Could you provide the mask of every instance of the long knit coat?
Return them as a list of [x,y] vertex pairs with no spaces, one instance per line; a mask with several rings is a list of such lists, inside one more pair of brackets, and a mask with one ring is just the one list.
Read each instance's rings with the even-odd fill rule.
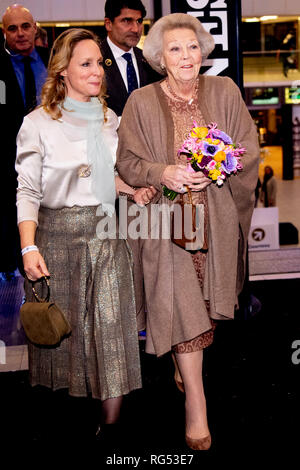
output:
[[[211,183],[207,188],[209,215],[209,243],[204,280],[204,287],[201,291],[190,253],[175,245],[169,240],[157,240],[149,239],[141,240],[141,257],[143,265],[147,310],[147,351],[160,355],[170,350],[172,345],[191,339],[212,328],[204,300],[210,300],[210,318],[219,319],[233,319],[238,295],[242,289],[245,275],[246,247],[254,203],[254,193],[258,176],[259,149],[256,129],[238,88],[231,79],[224,77],[199,76],[199,103],[205,123],[217,122],[218,128],[231,136],[233,142],[240,144],[248,150],[242,158],[243,170],[236,175],[232,175],[221,188]],[[160,204],[167,201],[162,195],[161,177],[166,166],[174,163],[174,127],[172,117],[164,94],[159,82],[139,89],[132,93],[125,107],[119,130],[119,143],[117,159],[117,168],[120,175],[128,184],[139,187],[152,185],[159,191],[152,203]]]

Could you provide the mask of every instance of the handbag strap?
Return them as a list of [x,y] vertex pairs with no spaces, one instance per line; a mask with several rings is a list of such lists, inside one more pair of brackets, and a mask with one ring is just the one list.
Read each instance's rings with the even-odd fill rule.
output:
[[[32,285],[32,291],[34,295],[36,300],[39,302],[48,302],[50,298],[50,285],[49,278],[45,276],[41,277],[43,278],[36,280],[38,281],[30,281]],[[44,280],[47,286],[47,293],[45,299],[40,298],[37,293],[34,287],[34,284],[37,282],[41,282],[39,281],[43,282]]]
[[[188,202],[189,204],[193,204],[192,197],[192,193],[189,187],[190,186],[186,186],[188,197]],[[180,198],[183,203],[183,195],[185,194],[180,193]]]

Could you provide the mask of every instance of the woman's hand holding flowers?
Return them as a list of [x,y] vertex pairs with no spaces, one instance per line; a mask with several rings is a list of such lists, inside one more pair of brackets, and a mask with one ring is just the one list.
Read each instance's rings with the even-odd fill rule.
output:
[[186,185],[193,191],[200,191],[202,190],[211,183],[211,180],[202,173],[197,173],[190,171],[188,167],[184,165],[170,165],[166,167],[163,173],[161,183],[166,186],[170,189],[177,192],[186,192]]
[[204,175],[202,172],[197,172],[199,173],[193,173],[192,175],[194,182],[193,180],[193,184],[189,184],[189,189],[192,191],[200,191],[204,189],[213,182],[212,181],[212,180]]

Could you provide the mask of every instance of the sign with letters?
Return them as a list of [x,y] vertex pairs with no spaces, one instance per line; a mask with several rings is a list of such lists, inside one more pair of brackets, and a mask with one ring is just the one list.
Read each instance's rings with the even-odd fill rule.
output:
[[208,75],[225,75],[230,77],[236,82],[239,87],[243,87],[242,62],[239,44],[239,25],[241,17],[241,9],[240,0],[171,0],[171,10],[173,13],[178,12],[189,14],[199,19],[207,31],[214,37],[215,43],[215,49],[203,65],[201,72]]
[[268,208],[255,208],[253,213],[249,235],[248,239],[249,251],[270,250],[279,249],[279,222],[278,207],[270,207]]

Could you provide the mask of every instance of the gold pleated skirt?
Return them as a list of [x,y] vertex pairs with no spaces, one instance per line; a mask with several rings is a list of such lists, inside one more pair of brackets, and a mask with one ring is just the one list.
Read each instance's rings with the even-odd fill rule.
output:
[[[36,235],[36,243],[45,260],[50,273],[51,301],[55,301],[62,309],[71,323],[72,331],[70,337],[64,339],[58,347],[52,348],[39,347],[29,344],[29,368],[31,384],[47,386],[55,390],[67,387],[70,395],[80,397],[91,395],[102,400],[119,396],[141,387],[141,378],[132,269],[132,256],[126,240],[120,239],[110,239],[100,240],[96,234],[96,227],[101,218],[96,215],[96,207],[75,207],[56,210],[41,208],[39,214],[39,224]],[[26,296],[28,300],[32,299],[31,285],[26,280],[25,285]],[[38,286],[40,295],[45,295],[45,286]]]

